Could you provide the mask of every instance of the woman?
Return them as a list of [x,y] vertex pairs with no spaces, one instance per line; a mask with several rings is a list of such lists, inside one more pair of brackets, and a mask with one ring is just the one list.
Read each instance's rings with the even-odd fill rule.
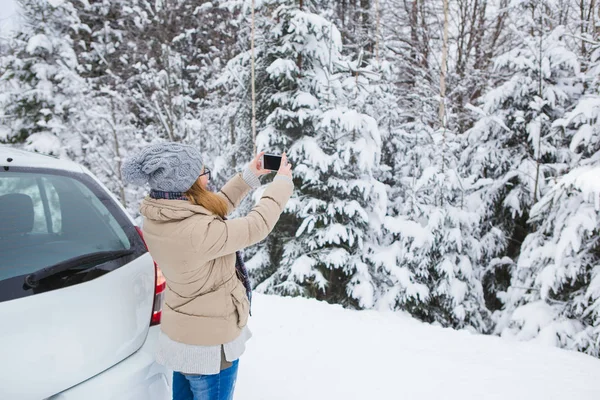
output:
[[175,143],[163,143],[147,147],[123,164],[123,175],[126,181],[138,184],[149,184],[151,191],[141,204],[144,237],[150,253],[161,269],[166,280],[166,289],[156,361],[173,370],[173,400],[232,400],[237,374],[239,358],[245,350],[245,343],[251,336],[247,323],[250,307],[251,291],[246,270],[238,251],[264,239],[271,232],[293,191],[290,166],[284,153],[279,171],[254,208],[245,217],[227,220],[225,216],[235,209],[250,190],[260,185],[259,176],[271,172],[262,168],[260,160],[263,153],[257,155],[241,174],[237,174],[216,194],[206,189],[210,178],[210,170],[205,166],[197,149],[191,146]]

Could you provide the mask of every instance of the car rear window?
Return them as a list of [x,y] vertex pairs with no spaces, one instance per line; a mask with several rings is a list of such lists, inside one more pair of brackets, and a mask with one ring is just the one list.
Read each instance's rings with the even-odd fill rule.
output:
[[[135,227],[113,200],[93,179],[83,174],[76,174],[59,171],[16,169],[0,172],[0,302],[70,285],[94,278],[122,266],[146,251]],[[51,278],[35,290],[23,286],[24,277],[43,268],[80,256],[101,252],[132,249],[133,255],[117,260],[113,260],[91,268],[87,266],[80,277],[74,280],[78,268]]]

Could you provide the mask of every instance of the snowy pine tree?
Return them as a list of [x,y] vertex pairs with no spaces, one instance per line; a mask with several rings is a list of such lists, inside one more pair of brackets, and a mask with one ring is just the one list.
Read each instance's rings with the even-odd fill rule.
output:
[[565,159],[561,138],[551,130],[552,123],[562,116],[580,90],[574,79],[579,70],[577,56],[566,46],[564,30],[561,26],[551,29],[551,15],[546,14],[549,8],[538,7],[536,2],[523,2],[518,5],[516,11],[522,11],[529,28],[520,27],[521,42],[518,47],[495,59],[495,72],[501,79],[500,84],[488,92],[481,100],[481,107],[475,109],[481,117],[468,132],[468,145],[462,155],[462,164],[465,175],[474,178],[474,193],[479,199],[479,211],[481,218],[480,240],[486,253],[483,265],[485,269],[484,286],[486,293],[486,303],[490,309],[497,310],[502,307],[501,296],[508,286],[513,263],[518,257],[521,244],[530,230],[528,220],[531,207],[548,190],[548,179],[557,174],[556,170]]
[[143,192],[140,188],[126,188],[121,175],[121,160],[144,144],[145,140],[136,127],[137,119],[132,109],[131,92],[128,82],[132,75],[129,65],[136,60],[135,44],[132,40],[135,34],[125,28],[131,20],[128,12],[129,3],[120,1],[111,2],[71,2],[78,12],[82,25],[86,27],[72,34],[76,52],[79,60],[81,76],[85,78],[90,91],[85,100],[85,123],[80,130],[81,140],[81,154],[76,160],[86,166],[103,181],[106,185],[134,215],[137,214],[137,200]]
[[26,149],[58,156],[66,156],[70,153],[77,153],[79,148],[79,127],[84,115],[82,98],[87,94],[86,82],[78,75],[78,61],[70,35],[80,29],[81,25],[76,12],[70,3],[64,2],[55,6],[45,0],[21,0],[20,5],[23,12],[23,20],[11,46],[12,52],[5,56],[2,62],[5,67],[1,77],[5,91],[1,98],[5,124],[5,132],[0,139],[3,143],[23,144]]
[[397,170],[403,172],[394,191],[392,207],[384,225],[386,235],[371,257],[385,278],[381,287],[381,299],[378,306],[384,309],[396,309],[405,310],[423,321],[456,328],[471,328],[480,332],[490,331],[489,314],[484,304],[479,265],[481,260],[482,246],[477,237],[479,218],[467,193],[469,183],[460,176],[458,168],[459,139],[452,131],[441,129],[436,130],[420,122],[405,123],[401,138],[407,147],[407,153],[398,153]]
[[534,339],[560,347],[585,352],[596,357],[600,357],[600,187],[598,178],[600,173],[600,45],[596,49],[591,54],[590,67],[587,72],[587,90],[578,102],[575,108],[553,123],[553,131],[558,135],[565,134],[570,140],[570,160],[568,170],[531,210],[531,221],[537,228],[525,239],[507,296],[507,307],[497,329],[504,335],[524,340]]
[[264,44],[257,60],[257,89],[259,93],[259,123],[258,147],[276,153],[287,149],[295,170],[296,197],[291,202],[266,248],[271,261],[281,257],[276,269],[268,272],[255,271],[256,276],[269,276],[259,285],[258,290],[274,293],[310,296],[350,306],[369,307],[373,304],[374,290],[369,266],[364,256],[365,244],[369,239],[370,222],[381,208],[380,201],[385,199],[371,175],[378,159],[381,144],[376,121],[352,108],[352,96],[356,96],[356,79],[349,72],[349,64],[341,54],[341,37],[335,26],[310,10],[310,5],[287,1],[276,7],[272,17],[278,23],[264,34]]
[[[431,12],[442,3],[433,2],[419,5],[415,2],[402,5],[408,13],[399,12],[390,4],[384,4],[384,20],[394,21],[395,25],[389,27],[391,40],[386,44],[392,48],[394,56],[403,55],[388,74],[395,74],[395,83],[391,91],[387,90],[387,107],[394,103],[394,114],[383,118],[386,134],[381,175],[388,187],[390,203],[378,244],[370,250],[370,258],[376,267],[378,294],[377,307],[383,309],[404,310],[424,321],[459,328],[467,327],[482,332],[490,331],[489,314],[484,306],[479,268],[481,248],[476,235],[478,219],[467,196],[467,183],[460,175],[458,160],[460,149],[460,139],[450,127],[456,125],[456,116],[452,114],[451,102],[445,101],[446,111],[441,120],[439,114],[440,63],[432,49],[445,45],[428,39],[432,34],[433,26],[421,26],[421,21],[432,18]],[[379,110],[372,115],[386,115]]]

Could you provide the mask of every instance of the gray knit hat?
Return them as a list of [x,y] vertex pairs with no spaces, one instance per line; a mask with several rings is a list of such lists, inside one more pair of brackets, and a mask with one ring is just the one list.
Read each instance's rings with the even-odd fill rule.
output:
[[191,188],[200,175],[203,165],[200,153],[194,146],[171,142],[165,142],[145,147],[140,153],[126,160],[122,167],[123,179],[127,182],[139,185],[149,184],[151,189],[169,192],[184,192]]

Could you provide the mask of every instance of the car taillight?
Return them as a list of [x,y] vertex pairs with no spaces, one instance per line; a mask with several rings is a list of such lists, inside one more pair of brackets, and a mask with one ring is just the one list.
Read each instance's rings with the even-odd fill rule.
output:
[[[155,273],[155,283],[154,298],[152,314],[150,324],[150,326],[159,325],[161,321],[162,311],[162,306],[164,298],[164,294],[166,286],[166,281],[158,265],[154,261]],[[143,233],[139,227],[135,227],[146,247],[147,248],[143,235]]]
[[164,298],[164,294],[166,286],[166,281],[159,267],[154,262],[155,268],[156,277],[155,284],[155,291],[153,309],[150,326],[158,325],[161,321],[162,311],[162,306]]

